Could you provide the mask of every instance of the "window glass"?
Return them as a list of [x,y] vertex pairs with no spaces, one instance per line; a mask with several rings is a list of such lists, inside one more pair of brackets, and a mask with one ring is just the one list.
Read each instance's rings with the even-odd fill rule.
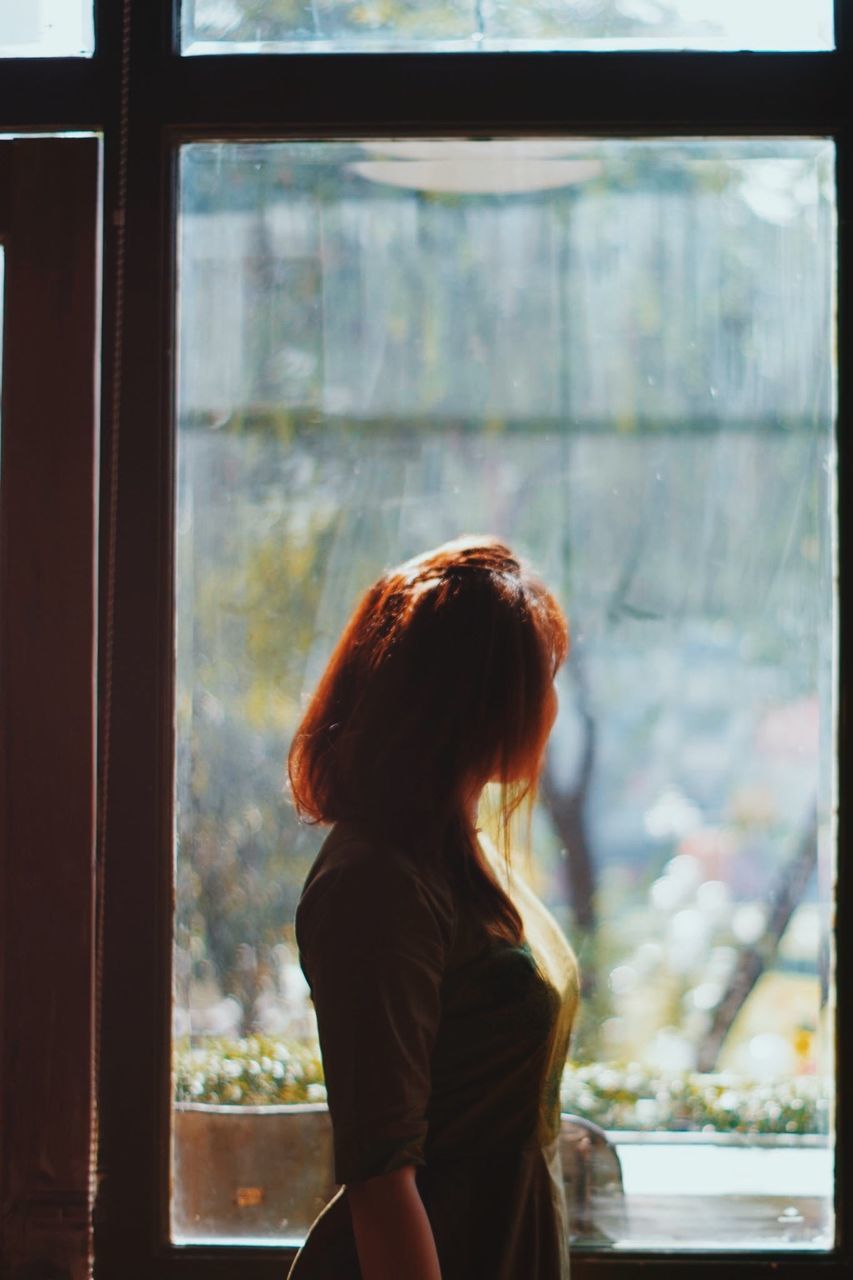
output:
[[829,50],[834,44],[832,0],[653,0],[467,0],[337,0],[184,0],[182,15],[184,53],[201,53],[321,49],[526,49],[610,49]]
[[621,1165],[624,1197],[602,1164],[588,1213],[573,1200],[575,1242],[671,1247],[826,1248],[832,1244],[834,607],[833,146],[822,139],[561,140],[200,143],[182,148],[180,185],[177,541],[176,902],[174,949],[174,1237],[299,1240],[334,1188],[315,1022],[294,946],[293,910],[323,832],[297,825],[283,786],[283,763],[302,708],[359,593],[387,566],[461,532],[494,531],[531,558],[564,602],[574,635],[533,829],[535,885],[579,952],[585,993],[563,1084],[563,1110],[601,1124]]
[[0,57],[62,57],[91,56],[94,51],[93,0],[0,0]]

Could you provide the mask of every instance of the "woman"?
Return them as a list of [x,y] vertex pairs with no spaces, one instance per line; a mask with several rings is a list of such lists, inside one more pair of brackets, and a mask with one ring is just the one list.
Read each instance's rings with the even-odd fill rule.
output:
[[[568,1228],[559,1157],[559,1086],[579,991],[575,958],[553,918],[509,865],[509,818],[534,789],[557,708],[553,679],[568,650],[568,629],[560,608],[538,579],[498,540],[486,537],[457,539],[391,570],[368,590],[349,622],[302,720],[289,755],[289,774],[296,807],[309,820],[334,824],[307,877],[295,917],[300,959],[315,1004],[332,1127],[337,1194],[316,1220],[289,1273],[289,1280],[563,1280],[569,1275]],[[479,795],[488,781],[499,781],[502,859],[476,828]]]

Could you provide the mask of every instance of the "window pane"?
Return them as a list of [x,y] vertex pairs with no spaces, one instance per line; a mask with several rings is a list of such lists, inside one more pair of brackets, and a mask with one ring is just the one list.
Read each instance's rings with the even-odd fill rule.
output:
[[817,50],[834,48],[833,0],[655,0],[459,0],[365,0],[355,5],[351,0],[183,0],[183,52],[192,54],[313,49],[534,49],[620,49]]
[[832,973],[834,662],[833,146],[824,140],[559,140],[193,144],[182,149],[179,257],[177,604],[174,1233],[177,1239],[300,1238],[334,1189],[315,1025],[295,952],[292,912],[323,833],[297,825],[282,789],[283,762],[303,705],[358,594],[388,565],[464,531],[493,531],[530,556],[565,603],[574,636],[533,830],[537,888],[578,950],[587,988],[563,1083],[563,1110],[600,1123],[621,1163],[625,1200],[615,1194],[605,1161],[592,1215],[575,1216],[577,1240],[690,1247],[827,1247],[832,1243]]
[[94,52],[93,0],[0,0],[0,57],[62,57],[91,56]]

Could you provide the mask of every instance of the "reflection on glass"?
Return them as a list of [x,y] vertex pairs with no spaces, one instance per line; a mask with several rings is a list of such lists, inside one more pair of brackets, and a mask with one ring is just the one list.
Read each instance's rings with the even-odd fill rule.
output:
[[[565,601],[574,636],[533,831],[538,887],[578,949],[587,987],[563,1085],[564,1110],[600,1123],[612,1143],[586,1211],[574,1201],[576,1239],[623,1245],[826,1248],[831,1244],[833,776],[833,150],[824,140],[602,141],[536,140],[191,145],[182,150],[178,369],[176,894],[174,985],[176,1239],[299,1239],[333,1190],[327,1117],[312,1011],[294,949],[293,908],[323,833],[296,825],[282,786],[283,761],[300,711],[359,592],[387,565],[463,531],[494,531],[528,554]],[[625,1198],[613,1192],[612,1157],[620,1159]]]
[[92,56],[94,49],[93,0],[0,0],[0,57],[65,57]]
[[821,50],[834,48],[833,0],[659,0],[471,0],[320,0],[183,0],[183,49],[184,53],[255,52],[295,49],[342,50],[352,49],[403,50],[413,48],[442,50],[489,49],[594,49]]

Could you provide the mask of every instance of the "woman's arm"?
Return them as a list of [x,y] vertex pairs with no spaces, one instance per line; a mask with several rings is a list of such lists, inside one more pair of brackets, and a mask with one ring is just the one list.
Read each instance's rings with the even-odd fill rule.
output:
[[431,1225],[415,1181],[416,1165],[407,1165],[383,1175],[347,1184],[347,1193],[363,1280],[441,1280],[441,1272]]

